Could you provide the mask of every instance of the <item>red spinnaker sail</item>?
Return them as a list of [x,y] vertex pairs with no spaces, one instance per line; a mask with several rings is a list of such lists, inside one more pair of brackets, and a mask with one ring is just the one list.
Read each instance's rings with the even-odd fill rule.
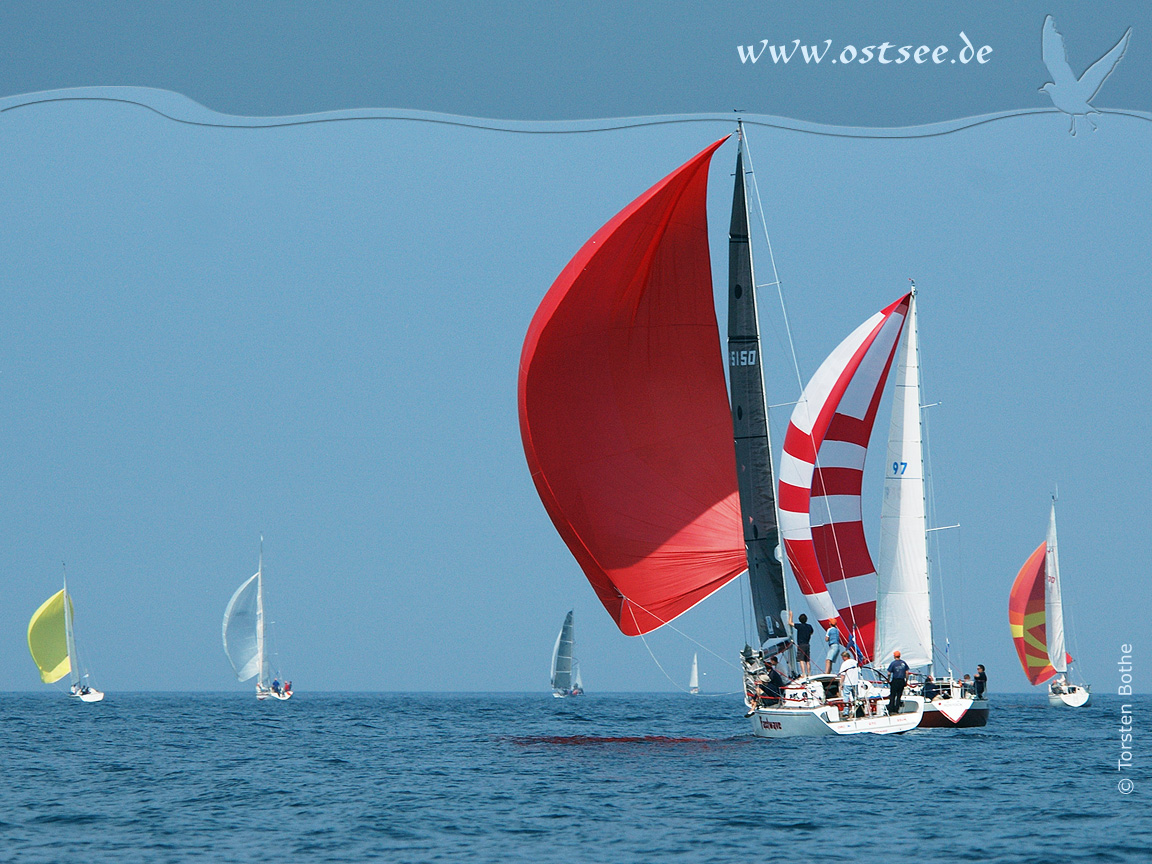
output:
[[731,423],[714,302],[705,205],[710,159],[722,138],[655,185],[602,227],[578,252],[552,285],[531,322],[523,349],[519,373],[519,414],[522,438],[532,477],[548,514],[610,614],[627,636],[649,632],[679,615],[741,573],[747,567],[741,529]]
[[1012,587],[1009,600],[1009,619],[1011,632],[1023,670],[1029,681],[1034,685],[1043,683],[1055,675],[1055,670],[1050,661],[1046,641],[1045,584],[1047,542],[1044,542],[1033,552],[1019,572]]
[[911,295],[906,295],[864,322],[833,351],[812,377],[793,412],[785,438],[779,476],[779,503],[783,544],[795,576],[813,611],[826,627],[834,615],[847,644],[854,644],[863,658],[872,658],[877,584],[876,572],[865,539],[861,508],[862,479],[867,448],[884,387],[908,310]]

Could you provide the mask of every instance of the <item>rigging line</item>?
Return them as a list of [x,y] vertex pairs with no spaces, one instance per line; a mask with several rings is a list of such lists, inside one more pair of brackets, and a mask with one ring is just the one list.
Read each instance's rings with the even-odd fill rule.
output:
[[[668,680],[679,690],[683,692],[688,692],[687,688],[682,687],[679,683],[672,678],[659,661],[645,639],[643,632],[637,632],[641,640],[656,665]],[[635,618],[634,612],[631,605],[631,601],[629,601],[629,613],[637,630],[640,630],[638,623]]]
[[799,390],[803,392],[803,384],[783,292],[783,288],[778,271],[764,213],[762,201],[755,172],[748,138],[746,133],[743,137],[744,148],[748,158],[748,173],[752,178],[752,184],[769,257],[769,261],[773,272],[773,282],[766,284],[773,285],[777,287],[781,310]]
[[[642,605],[632,600],[618,591],[620,595],[629,605],[629,611],[638,632],[640,628],[631,607],[635,606],[660,622],[660,626],[666,627],[694,644],[727,665],[739,669],[740,667],[725,658],[712,649],[677,628],[670,623]],[[643,636],[642,632],[637,634]]]

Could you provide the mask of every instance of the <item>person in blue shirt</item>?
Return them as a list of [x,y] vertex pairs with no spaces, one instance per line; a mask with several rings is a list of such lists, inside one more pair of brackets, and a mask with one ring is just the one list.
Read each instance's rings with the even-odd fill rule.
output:
[[814,631],[813,626],[807,623],[807,615],[802,613],[799,617],[799,623],[794,623],[789,612],[789,625],[793,627],[797,652],[796,658],[802,675],[811,676],[811,668],[810,641]]
[[889,665],[887,670],[890,681],[890,696],[888,706],[888,715],[894,715],[898,713],[906,683],[909,670],[907,663],[900,659],[901,653],[898,649],[893,652],[894,659]]
[[840,635],[837,626],[837,617],[832,617],[826,632],[825,640],[828,645],[825,674],[831,674],[833,660],[838,660],[840,654],[842,650],[840,642]]

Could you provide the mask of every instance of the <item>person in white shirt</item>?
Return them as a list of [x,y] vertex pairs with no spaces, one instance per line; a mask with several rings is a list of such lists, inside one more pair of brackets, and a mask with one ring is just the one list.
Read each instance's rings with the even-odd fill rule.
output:
[[846,704],[850,704],[855,699],[860,680],[860,671],[856,661],[849,652],[845,651],[841,655],[842,661],[839,668],[840,692]]

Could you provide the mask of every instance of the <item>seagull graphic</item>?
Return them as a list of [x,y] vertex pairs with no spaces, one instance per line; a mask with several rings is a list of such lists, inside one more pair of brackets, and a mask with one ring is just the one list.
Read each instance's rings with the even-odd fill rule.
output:
[[1070,134],[1076,135],[1076,118],[1081,115],[1088,121],[1094,131],[1098,128],[1089,115],[1100,113],[1089,103],[1125,53],[1131,32],[1130,27],[1112,49],[1094,63],[1077,79],[1068,62],[1063,36],[1056,28],[1052,16],[1047,15],[1043,24],[1042,53],[1044,62],[1053,78],[1053,82],[1046,83],[1039,89],[1048,94],[1056,108],[1072,117]]

